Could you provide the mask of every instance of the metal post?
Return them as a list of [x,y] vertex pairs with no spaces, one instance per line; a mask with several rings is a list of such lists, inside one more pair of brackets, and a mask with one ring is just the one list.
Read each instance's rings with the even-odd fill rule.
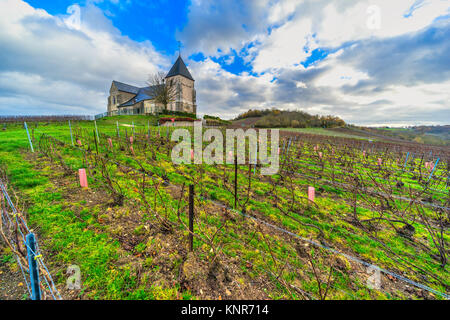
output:
[[24,124],[27,134],[31,149],[31,150],[34,154],[34,149],[32,143],[28,129],[27,124],[25,121]]
[[440,159],[439,157],[438,159],[437,159],[432,171],[429,176],[428,181],[430,180],[433,175],[434,171],[435,171]]
[[95,119],[94,121],[95,127],[95,131],[96,135],[97,143],[99,143],[99,138],[98,131]]
[[408,151],[404,165],[403,170],[405,170],[406,166],[409,156],[410,153]]
[[69,123],[70,133],[72,146],[74,146],[73,133],[72,135],[71,123],[69,119]]
[[194,185],[190,185],[189,188],[189,232],[189,251],[193,252],[193,242],[194,222]]
[[237,159],[237,155],[235,155],[235,187],[234,185],[235,201],[234,208],[237,209],[237,197],[238,181],[238,172]]
[[32,300],[41,300],[41,295],[39,279],[39,272],[37,264],[37,260],[35,259],[36,255],[36,243],[35,236],[32,232],[26,236],[27,252],[29,268],[30,279],[32,292]]

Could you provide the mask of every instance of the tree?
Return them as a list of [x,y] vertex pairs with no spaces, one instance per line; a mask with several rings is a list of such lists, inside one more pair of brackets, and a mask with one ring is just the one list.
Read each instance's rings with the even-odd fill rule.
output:
[[155,102],[164,105],[164,111],[168,111],[168,104],[176,100],[176,96],[177,92],[175,85],[171,81],[166,83],[164,73],[160,72],[150,75],[147,83],[149,87],[146,93],[150,96],[154,98]]

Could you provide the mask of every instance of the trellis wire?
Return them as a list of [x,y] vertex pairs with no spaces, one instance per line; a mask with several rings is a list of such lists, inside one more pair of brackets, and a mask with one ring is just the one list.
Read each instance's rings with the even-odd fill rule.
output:
[[[46,278],[48,277],[44,274],[39,278],[43,279],[47,286],[47,288],[51,295],[54,300],[63,300],[57,288],[56,287],[48,269],[42,259],[42,254],[39,248],[37,240],[35,241],[36,246],[35,250],[32,250],[27,243],[25,235],[22,231],[20,227],[17,228],[21,236],[23,243],[24,247],[27,248],[27,251],[32,252],[39,266],[40,266],[45,270],[47,274],[49,279]],[[26,222],[23,218],[17,211],[7,191],[6,187],[0,178],[0,188],[2,192],[2,196],[6,199],[6,202],[13,213],[13,216],[16,220],[17,225],[19,226],[18,218],[23,223],[19,224],[25,227],[27,234],[31,234],[30,230]],[[32,295],[31,289],[31,285],[29,281],[30,273],[29,268],[27,268],[21,264],[19,256],[14,251],[14,254],[18,263],[27,286],[28,294]],[[2,207],[0,209],[2,213],[2,216],[7,218],[9,223],[8,227],[5,223],[5,219],[2,219],[3,225],[8,228],[12,226],[12,222],[7,211]],[[15,250],[19,243],[16,244],[12,238],[9,241]]]

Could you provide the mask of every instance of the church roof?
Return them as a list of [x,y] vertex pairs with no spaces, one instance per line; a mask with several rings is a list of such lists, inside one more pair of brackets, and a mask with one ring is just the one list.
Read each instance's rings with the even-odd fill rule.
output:
[[120,82],[114,80],[113,83],[119,91],[122,91],[134,94],[138,94],[140,88],[130,85]]
[[179,75],[183,76],[189,79],[194,81],[194,80],[181,57],[182,56],[179,56],[167,75],[166,78],[174,76]]
[[145,100],[150,100],[154,98],[151,95],[150,87],[145,87],[141,88],[137,88],[138,90],[137,95],[126,102],[120,105],[119,107],[133,106],[135,104]]

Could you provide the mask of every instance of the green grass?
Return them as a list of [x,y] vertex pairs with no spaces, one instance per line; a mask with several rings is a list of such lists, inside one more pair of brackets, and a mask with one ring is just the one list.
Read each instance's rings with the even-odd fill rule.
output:
[[[98,211],[82,211],[81,222],[67,206],[66,201],[47,176],[53,168],[49,165],[41,172],[34,170],[32,165],[24,159],[24,152],[29,148],[25,132],[18,124],[0,132],[0,164],[7,166],[8,175],[16,188],[25,195],[28,202],[29,223],[38,230],[45,242],[45,248],[54,254],[50,258],[61,265],[78,264],[86,276],[84,283],[87,296],[91,298],[133,299],[176,297],[176,288],[170,289],[159,287],[138,287],[131,265],[117,266],[116,262],[124,253],[120,246],[97,222]],[[299,212],[291,214],[296,220],[287,217],[270,202],[275,200],[269,195],[263,200],[252,198],[246,208],[248,212],[260,215],[303,237],[316,239],[318,231],[305,225],[314,225],[322,229],[326,240],[336,247],[343,248],[362,258],[389,269],[407,273],[408,268],[397,263],[388,255],[380,244],[356,227],[341,219],[345,215],[351,216],[352,208],[346,204],[347,195],[330,186],[324,186],[326,195],[317,199],[318,209],[300,203],[295,205]],[[188,182],[183,175],[191,176],[203,185],[208,196],[230,206],[234,203],[234,196],[224,188],[221,180],[212,178],[212,174],[220,174],[220,169],[215,166],[203,166],[206,174],[202,178],[194,166],[185,165],[175,168],[166,154],[162,151],[157,152],[156,161],[150,161],[149,150],[137,153],[146,169],[159,175],[166,175],[173,184]],[[265,241],[259,236],[249,242],[255,249],[246,248],[237,242],[237,238],[250,235],[248,226],[235,223],[219,240],[231,244],[226,250],[230,256],[242,256],[254,260],[256,266],[275,269]],[[405,258],[408,262],[415,263],[445,279],[447,270],[442,269],[423,252],[417,252],[406,244],[404,239],[393,232],[385,230],[379,235],[394,252],[418,254],[416,258]],[[115,136],[117,122],[145,126],[152,118],[143,116],[119,116],[97,121],[99,132]],[[67,124],[62,125],[54,124],[46,126],[41,123],[35,131],[35,137],[42,131],[70,143],[70,136]],[[286,258],[295,252],[290,243],[280,240],[275,234],[267,234],[267,241],[271,244],[277,257]],[[212,233],[221,222],[219,216],[201,212],[198,217],[203,231]],[[113,176],[118,178],[128,197],[137,197],[133,189],[137,185],[134,180],[112,171]],[[264,196],[271,188],[269,183],[261,181],[258,176],[251,176],[253,194]],[[60,151],[66,161],[76,167],[81,163],[81,153],[70,148]],[[179,203],[163,190],[161,199],[156,203],[155,210],[162,210],[165,204],[175,208]],[[291,195],[289,190],[282,184],[277,187],[279,205],[286,206]],[[302,187],[312,184],[304,178],[297,178],[293,181],[296,186],[295,197],[306,196],[306,190]],[[320,171],[313,154],[303,150],[303,162],[308,167]],[[302,132],[326,135],[343,135],[326,129],[288,129]],[[132,157],[124,152],[117,152],[116,160],[131,166],[137,166]],[[92,131],[94,127],[92,122],[77,122],[74,127],[87,129],[93,146]],[[209,248],[195,240],[194,245],[200,256],[208,257]],[[317,285],[310,281],[310,276],[303,278],[305,288],[317,292]],[[369,218],[375,213],[369,209],[357,208],[361,218]],[[240,166],[239,181],[247,180],[245,166]],[[133,250],[144,253],[147,243],[138,243]],[[417,237],[427,237],[424,229],[417,226]],[[58,283],[64,283],[64,276],[61,270],[57,275]],[[306,269],[298,261],[289,260],[301,270]],[[93,189],[102,187],[90,179],[90,185]],[[138,227],[132,232],[138,236],[144,231]],[[183,292],[182,298],[192,298],[191,292]],[[361,289],[360,297],[370,297],[367,292]],[[418,186],[416,181],[409,181],[410,187]],[[100,152],[107,152],[103,143],[100,147]],[[348,284],[350,280],[344,277],[342,285]],[[81,200],[77,205],[83,207],[87,203]],[[170,220],[177,222],[177,216],[171,215]],[[361,166],[361,173],[371,169]],[[256,248],[265,255],[254,254]],[[376,298],[390,298],[386,295],[381,294]],[[292,275],[285,275],[288,280],[293,281]],[[163,136],[166,129],[160,128]],[[243,264],[242,269],[250,273]],[[279,297],[280,292],[271,294]],[[276,175],[275,181],[281,182]],[[87,144],[87,137],[82,141]]]

